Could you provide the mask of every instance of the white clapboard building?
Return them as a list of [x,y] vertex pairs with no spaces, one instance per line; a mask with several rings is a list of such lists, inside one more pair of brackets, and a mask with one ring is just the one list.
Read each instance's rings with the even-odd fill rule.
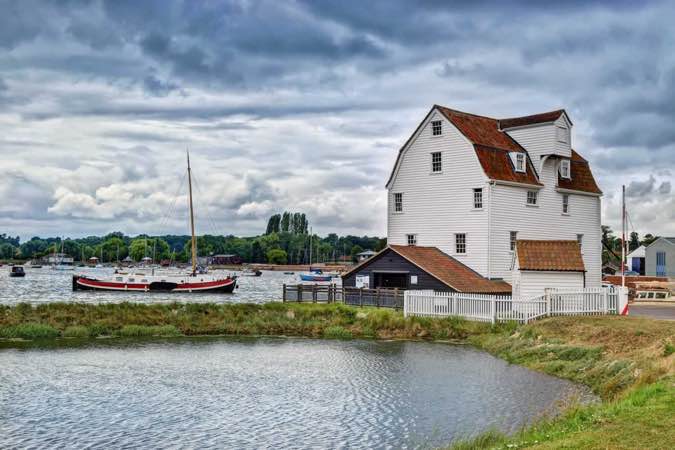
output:
[[[520,283],[518,289],[533,295],[546,287],[600,287],[601,280],[601,191],[595,181],[588,163],[571,145],[573,123],[564,109],[518,118],[497,119],[463,112],[435,105],[400,150],[388,182],[388,243],[394,245],[411,245],[437,248],[449,257],[465,265],[486,279]],[[527,241],[528,248],[542,250],[535,241],[556,241],[551,250],[537,253],[536,264],[523,276],[520,272],[516,252],[519,241]],[[524,286],[534,279],[539,287]],[[573,259],[569,264],[560,258]]]

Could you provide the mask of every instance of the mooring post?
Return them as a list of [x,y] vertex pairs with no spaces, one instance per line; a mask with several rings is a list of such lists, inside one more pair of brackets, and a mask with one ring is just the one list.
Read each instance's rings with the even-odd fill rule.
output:
[[283,287],[282,302],[286,302],[287,293],[286,292],[286,285],[284,282]]
[[301,301],[303,294],[303,285],[301,284],[297,285],[296,286],[297,302],[301,302]]

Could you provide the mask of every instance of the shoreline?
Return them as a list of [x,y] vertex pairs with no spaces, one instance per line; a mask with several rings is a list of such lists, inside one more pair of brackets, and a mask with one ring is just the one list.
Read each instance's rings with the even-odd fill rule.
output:
[[[448,448],[549,448],[562,446],[578,448],[667,448],[670,442],[675,442],[675,323],[640,318],[587,316],[550,318],[527,325],[505,324],[496,326],[457,319],[404,318],[400,312],[371,308],[360,308],[337,305],[275,303],[260,305],[187,304],[183,303],[152,305],[122,303],[105,305],[61,304],[1,306],[0,314],[0,349],[62,347],[104,342],[108,343],[171,338],[301,338],[398,340],[444,344],[469,344],[512,363],[588,386],[602,400],[599,404],[583,406],[573,405],[554,418],[541,420],[510,436],[490,431],[464,441],[453,442]],[[10,340],[14,337],[30,337],[34,340]],[[658,430],[646,435],[642,430]]]

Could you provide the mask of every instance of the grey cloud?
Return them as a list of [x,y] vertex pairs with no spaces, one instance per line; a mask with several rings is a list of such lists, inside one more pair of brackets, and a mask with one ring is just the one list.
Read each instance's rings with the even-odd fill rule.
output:
[[654,189],[656,181],[652,174],[647,180],[643,181],[631,181],[626,190],[626,194],[628,197],[637,198],[646,196],[654,192]]
[[671,182],[669,181],[663,181],[659,186],[657,190],[658,194],[669,194],[671,191]]

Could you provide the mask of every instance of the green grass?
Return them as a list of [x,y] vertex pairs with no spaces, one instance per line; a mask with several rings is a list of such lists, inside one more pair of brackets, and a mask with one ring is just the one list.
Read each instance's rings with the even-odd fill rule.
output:
[[52,339],[59,336],[59,331],[56,329],[48,325],[37,323],[21,323],[19,324],[7,326],[0,328],[0,338],[13,339],[28,339],[32,340],[43,339]]
[[[438,319],[418,318],[404,318],[401,312],[374,308],[357,308],[336,304],[326,305],[279,303],[270,303],[262,305],[244,304],[140,304],[127,303],[94,305],[83,304],[50,303],[33,307],[28,304],[20,304],[13,307],[0,306],[0,337],[12,337],[16,334],[12,330],[18,325],[29,323],[42,324],[57,331],[49,337],[97,337],[104,336],[117,337],[151,336],[238,335],[277,335],[338,338],[437,339],[465,339],[470,335],[493,332],[491,325],[469,322],[455,318]],[[24,333],[23,339],[32,339],[31,335]]]

